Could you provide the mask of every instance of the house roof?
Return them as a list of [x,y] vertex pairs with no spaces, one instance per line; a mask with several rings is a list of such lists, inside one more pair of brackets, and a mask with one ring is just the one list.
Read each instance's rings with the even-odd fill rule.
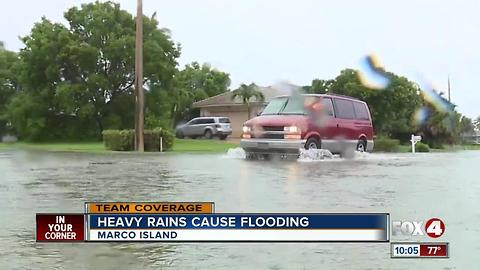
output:
[[[229,91],[215,96],[213,96],[197,102],[193,103],[192,107],[197,108],[217,106],[230,106],[243,105],[242,99],[239,96],[232,100],[233,91]],[[277,89],[270,86],[268,87],[258,87],[258,91],[262,92],[265,98],[265,102],[268,102],[276,96],[288,94],[288,92]],[[253,97],[251,102],[258,102]]]

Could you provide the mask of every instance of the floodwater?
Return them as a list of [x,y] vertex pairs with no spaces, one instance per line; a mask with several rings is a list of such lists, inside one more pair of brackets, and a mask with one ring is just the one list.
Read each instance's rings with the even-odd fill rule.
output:
[[[337,158],[318,161],[307,159],[299,161],[247,161],[242,159],[238,149],[225,154],[111,154],[55,153],[23,151],[0,151],[0,197],[4,200],[0,212],[0,269],[323,269],[480,269],[480,205],[479,150],[450,153],[384,154],[362,154],[351,160]],[[171,243],[35,243],[35,213],[82,212],[84,201],[214,201],[218,212],[389,212],[392,220],[426,220],[432,217],[442,218],[446,225],[445,234],[436,241],[450,242],[450,259],[390,259],[390,243],[279,243],[275,244],[233,243]],[[410,239],[394,236],[391,240],[432,241],[425,236]]]

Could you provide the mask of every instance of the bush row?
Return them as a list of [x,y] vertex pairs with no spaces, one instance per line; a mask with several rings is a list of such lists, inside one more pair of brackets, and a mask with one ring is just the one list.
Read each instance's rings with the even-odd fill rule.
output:
[[[135,143],[135,130],[105,130],[102,134],[104,143],[107,149],[114,151],[133,151]],[[158,128],[151,130],[144,130],[144,147],[145,151],[157,152],[160,151],[160,137],[162,137],[162,142],[163,150],[166,151],[170,150],[172,148],[174,141],[174,134],[167,130]]]
[[[392,139],[384,137],[380,137],[382,138],[377,138],[374,143],[374,149],[375,151],[384,152],[395,152],[399,151],[399,149],[400,141],[396,139]],[[417,153],[418,152],[430,152],[430,148],[429,148],[428,144],[422,143],[423,142],[418,142],[415,148]]]
[[415,147],[417,153],[418,152],[430,152],[430,150],[429,145],[424,143],[418,142]]
[[385,138],[383,137],[381,138],[377,138],[374,142],[374,149],[375,151],[386,152],[394,152],[398,151],[399,145],[400,145],[400,141],[396,139]]

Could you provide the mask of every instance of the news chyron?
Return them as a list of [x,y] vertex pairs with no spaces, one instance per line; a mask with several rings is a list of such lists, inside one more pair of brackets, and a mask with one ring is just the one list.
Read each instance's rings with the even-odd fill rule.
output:
[[[392,239],[391,246],[391,258],[449,258],[449,242],[441,242],[441,239],[444,235],[446,231],[446,227],[445,223],[442,219],[434,217],[423,220],[393,220],[391,226]],[[396,242],[397,239],[405,241]]]
[[[441,238],[445,231],[445,224],[440,218],[431,218],[425,221],[420,220],[410,221],[391,221],[389,213],[216,213],[214,202],[86,202],[83,213],[37,213],[36,218],[36,242],[190,242],[250,242],[254,243],[271,242],[295,242],[299,243],[318,242],[339,242],[390,243],[391,258],[428,258],[437,257],[448,258],[448,243],[432,241],[418,242],[427,237],[434,239]],[[391,237],[400,240],[407,240],[410,242],[391,242]]]
[[90,202],[84,204],[84,212],[67,214],[45,213],[36,215],[36,223],[37,241],[42,242],[389,242],[389,215],[384,213],[215,213],[215,203],[211,202]]

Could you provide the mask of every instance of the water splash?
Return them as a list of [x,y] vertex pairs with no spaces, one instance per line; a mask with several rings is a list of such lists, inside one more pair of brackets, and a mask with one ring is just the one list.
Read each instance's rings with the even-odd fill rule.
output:
[[226,152],[225,158],[234,159],[244,159],[246,158],[246,154],[244,150],[242,148],[238,147],[234,148],[232,148],[228,149],[227,154]]
[[356,160],[373,160],[385,158],[382,154],[375,153],[375,154],[367,152],[354,151],[353,156],[352,158]]
[[362,59],[361,63],[361,67],[358,71],[358,77],[362,85],[368,88],[375,89],[379,90],[387,88],[390,83],[390,79],[384,68],[384,67],[379,58],[379,57],[374,54],[371,54]]
[[[329,150],[325,149],[309,149],[299,148],[299,156],[296,160],[299,162],[335,162],[353,160],[369,160],[373,161],[382,160],[397,160],[410,157],[408,154],[400,154],[396,155],[387,153],[373,153],[353,151],[352,155],[348,157],[344,157],[337,154],[332,154]],[[244,150],[239,147],[234,148],[230,148],[225,155],[222,156],[222,158],[231,159],[246,159],[246,154]],[[272,160],[285,159],[280,155],[274,156],[278,159],[273,158]]]
[[324,161],[338,161],[343,160],[339,155],[335,155],[330,152],[329,150],[323,149],[298,149],[300,150],[300,154],[298,160],[300,162]]

